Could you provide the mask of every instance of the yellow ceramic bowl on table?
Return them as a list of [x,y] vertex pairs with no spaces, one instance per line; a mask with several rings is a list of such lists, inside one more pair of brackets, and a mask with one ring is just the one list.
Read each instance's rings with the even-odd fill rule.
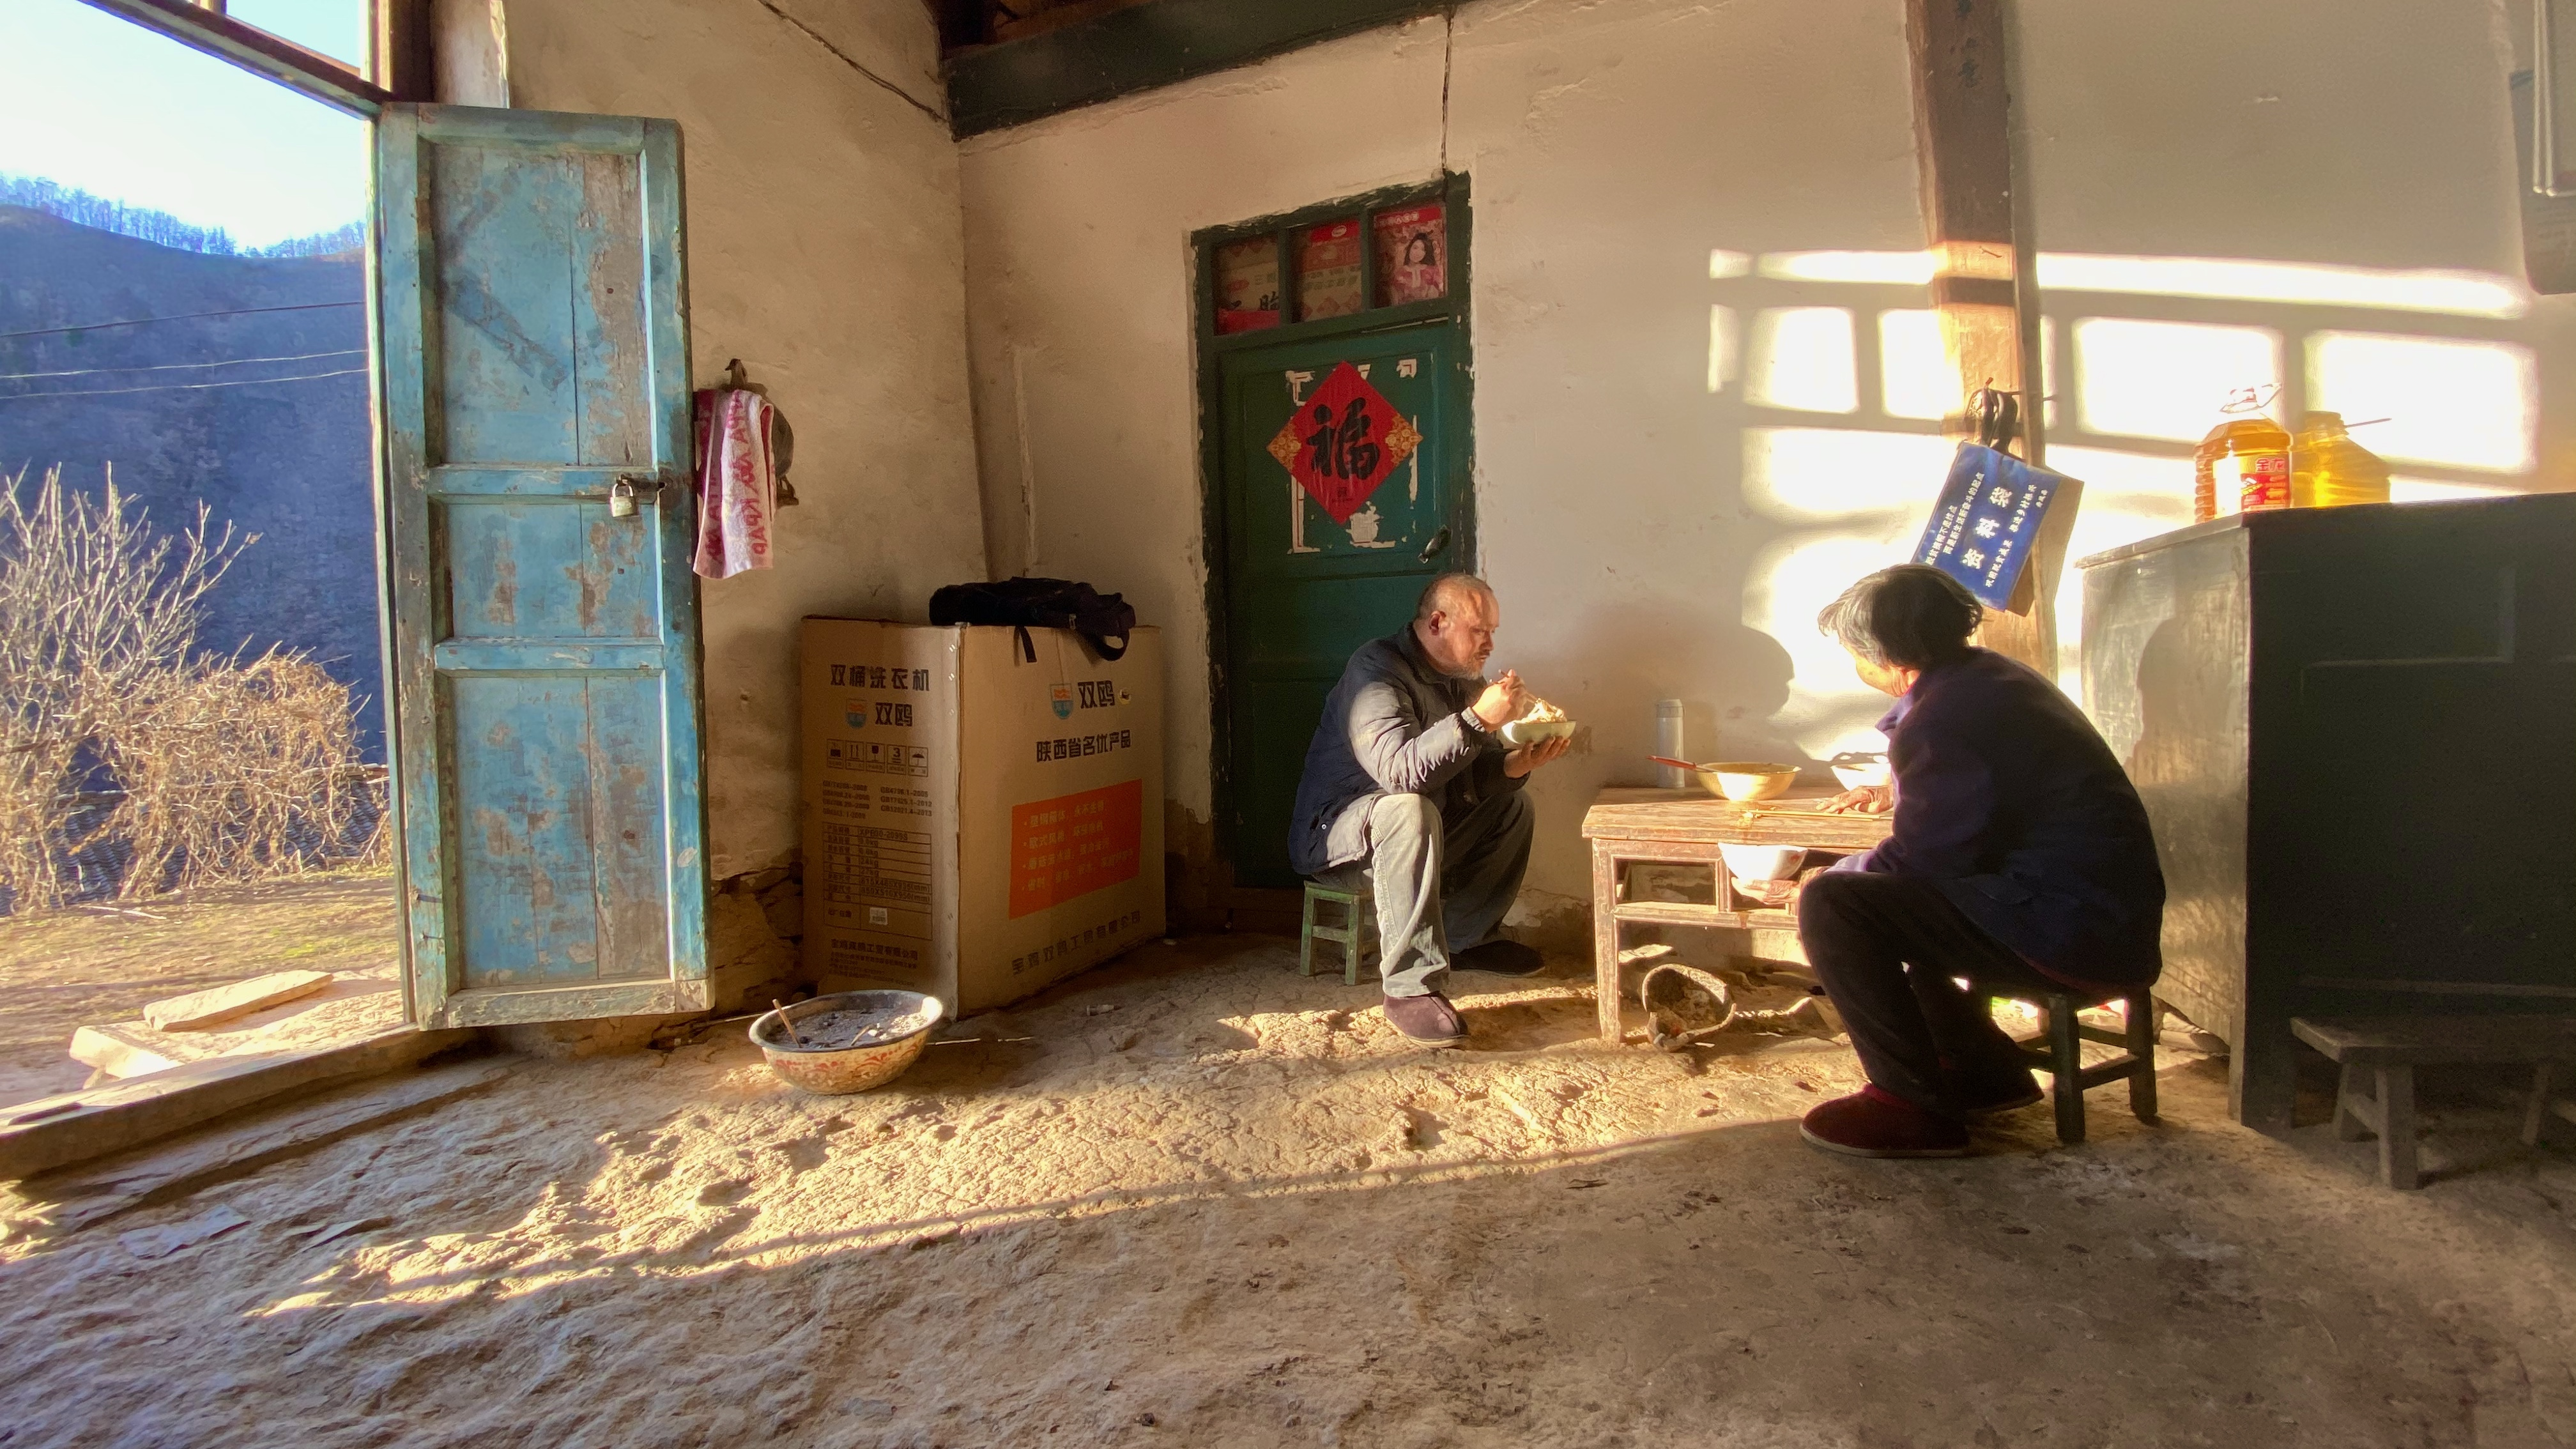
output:
[[1799,770],[1797,765],[1768,762],[1718,762],[1695,767],[1698,777],[1710,792],[1730,801],[1755,802],[1772,799],[1786,793],[1797,781]]

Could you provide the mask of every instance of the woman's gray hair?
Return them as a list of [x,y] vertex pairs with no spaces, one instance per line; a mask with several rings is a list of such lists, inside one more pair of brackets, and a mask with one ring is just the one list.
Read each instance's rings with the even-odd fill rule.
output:
[[1835,638],[1847,651],[1876,665],[1924,669],[1965,654],[1969,639],[1983,618],[1984,608],[1957,579],[1930,565],[1904,564],[1874,572],[1849,587],[1816,616],[1819,630]]

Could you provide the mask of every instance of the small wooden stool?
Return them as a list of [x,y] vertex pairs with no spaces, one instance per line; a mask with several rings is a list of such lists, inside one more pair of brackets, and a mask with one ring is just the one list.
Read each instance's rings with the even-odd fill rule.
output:
[[2292,1019],[2292,1034],[2341,1066],[2334,1121],[2338,1138],[2349,1141],[2376,1134],[2383,1179],[2390,1188],[2409,1191],[2420,1186],[2413,1069],[2422,1065],[2510,1064],[2538,1068],[2523,1131],[2526,1144],[2537,1145],[2542,1120],[2551,1109],[2552,1063],[2576,1061],[2576,1017],[2492,1014],[2480,1016],[2426,1016],[2384,1019]]
[[[2031,1069],[2051,1074],[2056,1127],[2061,1144],[2083,1143],[2086,1134],[2083,1092],[2095,1086],[2125,1078],[2133,1114],[2141,1121],[2154,1122],[2157,1115],[2157,1086],[2155,1074],[2156,1009],[2149,992],[2141,990],[2124,995],[2097,999],[2062,991],[2036,997],[1988,991],[1985,999],[2017,1000],[2033,1006],[2041,1016],[2040,1034],[2015,1041]],[[2113,1000],[2124,1001],[2125,1030],[2118,1032],[2081,1023],[2079,1012]],[[2086,1040],[2125,1048],[2122,1054],[2088,1068],[2081,1063],[2081,1046]]]
[[[1373,893],[1365,887],[1357,891],[1341,891],[1309,880],[1304,885],[1300,954],[1300,975],[1315,975],[1316,942],[1338,943],[1342,949],[1344,979],[1347,985],[1358,985],[1363,958],[1375,954],[1376,930]],[[1341,913],[1338,924],[1318,921],[1318,903],[1337,905]]]

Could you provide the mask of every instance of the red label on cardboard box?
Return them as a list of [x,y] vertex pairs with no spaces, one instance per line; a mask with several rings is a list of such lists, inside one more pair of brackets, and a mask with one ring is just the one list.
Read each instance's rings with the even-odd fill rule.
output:
[[1139,871],[1142,833],[1142,781],[1129,780],[1111,786],[1012,807],[1008,915],[1016,919],[1135,877]]

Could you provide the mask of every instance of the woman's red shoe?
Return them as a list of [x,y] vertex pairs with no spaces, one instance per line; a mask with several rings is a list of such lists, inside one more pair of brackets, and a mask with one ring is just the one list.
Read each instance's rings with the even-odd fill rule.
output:
[[1801,1135],[1807,1142],[1825,1150],[1861,1157],[1892,1159],[1961,1157],[1968,1154],[1969,1138],[1965,1126],[1957,1120],[1928,1111],[1871,1084],[1858,1093],[1825,1102],[1810,1110],[1801,1123]]

